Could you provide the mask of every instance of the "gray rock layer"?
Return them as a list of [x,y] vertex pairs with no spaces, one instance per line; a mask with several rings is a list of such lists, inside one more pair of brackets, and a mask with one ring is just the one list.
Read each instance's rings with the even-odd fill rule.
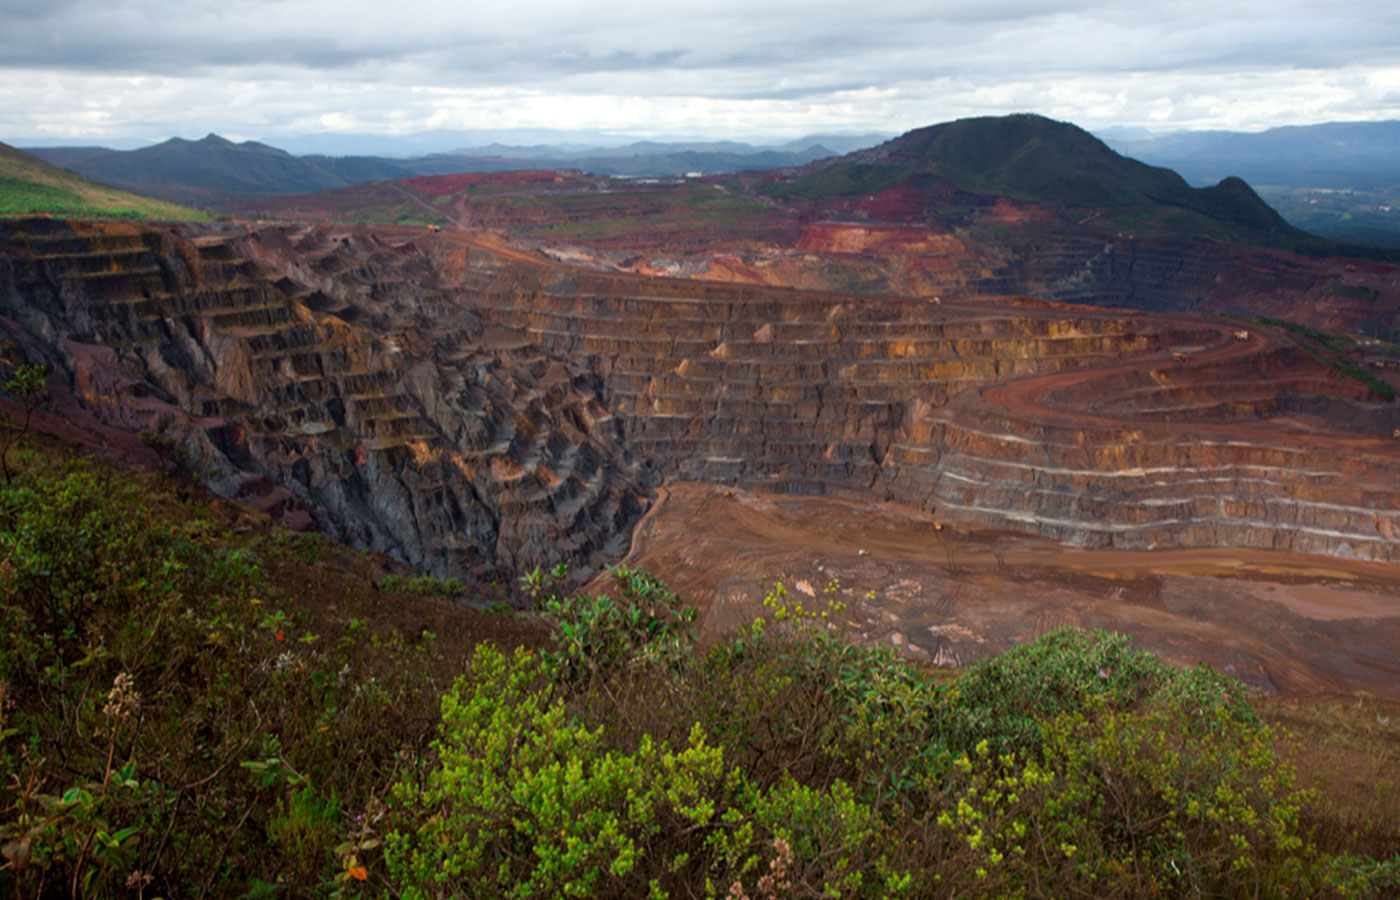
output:
[[0,306],[12,344],[55,368],[51,383],[74,394],[89,413],[106,424],[165,431],[201,459],[214,488],[305,526],[312,524],[360,547],[386,552],[433,574],[506,578],[522,570],[569,560],[582,575],[625,553],[630,527],[650,502],[649,476],[629,455],[621,423],[603,403],[600,381],[589,369],[533,346],[492,347],[482,324],[412,245],[390,246],[365,233],[310,229],[186,231],[31,220],[0,224]]

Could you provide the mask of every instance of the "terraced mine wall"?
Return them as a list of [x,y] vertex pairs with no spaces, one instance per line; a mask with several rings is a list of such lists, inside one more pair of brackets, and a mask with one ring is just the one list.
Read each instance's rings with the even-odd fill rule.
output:
[[[653,279],[612,279],[563,271],[506,271],[486,262],[509,292],[479,281],[471,258],[459,257],[443,267],[471,286],[473,308],[502,332],[562,355],[587,359],[604,380],[606,401],[622,419],[629,444],[671,477],[722,482],[747,488],[904,502],[956,521],[1032,532],[1082,545],[1121,547],[1255,547],[1395,561],[1400,542],[1400,447],[1389,440],[1400,414],[1277,335],[1239,345],[1228,322],[1053,308],[1013,299],[962,304],[835,296]],[[1271,424],[1316,396],[1340,430],[1312,437]],[[996,398],[999,383],[1032,384],[1063,375],[1064,384],[1027,403]],[[1174,363],[1173,348],[1189,348],[1194,359]]]
[[1197,236],[1178,237],[1115,235],[1089,227],[1039,221],[1029,226],[1005,225],[1000,236],[936,230],[925,225],[823,220],[806,226],[800,236],[781,235],[746,249],[732,241],[717,240],[697,247],[655,247],[640,255],[613,247],[592,257],[595,264],[654,274],[677,273],[698,278],[844,292],[968,299],[994,294],[1029,296],[1048,301],[1122,310],[1192,313],[1223,313],[1284,318],[1327,331],[1358,332],[1388,339],[1400,325],[1400,282],[1395,265],[1315,259],[1281,251],[1231,245]]
[[[1124,548],[1251,547],[1390,561],[1400,560],[1400,491],[1396,490],[1397,461],[1363,453],[1351,455],[1332,445],[1294,445],[1262,434],[1247,438],[1230,432],[1196,434],[1151,427],[1140,430],[1009,412],[974,392],[921,423],[912,441],[899,447],[897,463],[925,485],[910,498],[953,518],[1020,528],[1081,545]],[[936,468],[936,478],[922,474]]]
[[[0,224],[0,307],[12,354],[50,365],[54,387],[76,400],[80,414],[117,428],[158,430],[178,440],[223,494],[255,503],[295,524],[313,524],[359,546],[390,553],[432,573],[497,578],[567,560],[586,573],[625,552],[629,528],[650,502],[649,478],[629,453],[592,372],[535,346],[490,349],[480,340],[483,324],[442,290],[430,264],[411,247],[392,247],[365,234],[270,230],[251,241],[242,231],[177,233],[134,226],[87,226],[32,220]],[[281,265],[276,271],[249,258],[248,249]]]
[[[343,228],[194,229],[78,228],[57,224],[6,226],[0,249],[0,304],[11,338],[31,359],[48,359],[89,416],[130,428],[159,427],[216,463],[216,488],[436,572],[491,577],[565,560],[584,574],[621,555],[655,485],[671,477],[759,489],[911,504],[951,521],[1037,533],[1084,545],[1122,547],[1257,546],[1396,562],[1400,522],[1400,446],[1388,438],[1400,417],[1276,334],[1238,343],[1220,321],[1071,308],[1010,297],[963,303],[813,293],[752,286],[586,272],[459,236]],[[1341,426],[1311,434],[1288,425],[1289,416],[1337,414]]]
[[1400,324],[1395,267],[1382,264],[1349,265],[1338,261],[1319,260],[1275,250],[1234,246],[1199,237],[1105,237],[1074,228],[1056,229],[1042,226],[1030,235],[1019,235],[1010,242],[1008,259],[995,269],[996,279],[1010,291],[1052,301],[1112,308],[1172,312],[1206,312],[1281,317],[1326,330],[1355,331],[1386,337]]
[[1233,249],[1199,238],[1106,241],[1102,238],[1067,229],[1061,234],[1045,228],[1032,245],[1017,254],[1008,274],[1025,291],[1048,300],[1115,308],[1182,312],[1195,310],[1204,304],[1212,278]]
[[589,362],[602,377],[609,407],[624,420],[628,443],[670,477],[736,483],[747,488],[865,497],[877,486],[890,449],[916,420],[966,388],[1161,348],[1169,336],[1107,319],[1065,319],[1036,310],[946,313],[927,303],[844,298],[661,280],[616,280],[565,273],[532,285],[514,274],[504,278],[516,288],[507,294],[477,293],[474,309],[501,334]]

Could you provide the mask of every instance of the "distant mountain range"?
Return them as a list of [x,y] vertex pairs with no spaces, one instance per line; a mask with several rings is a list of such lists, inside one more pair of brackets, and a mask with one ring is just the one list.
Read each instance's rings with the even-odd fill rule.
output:
[[525,146],[497,143],[459,148],[440,155],[475,157],[508,157],[538,160],[581,159],[625,159],[635,157],[653,157],[684,153],[713,154],[743,156],[771,153],[803,153],[816,146],[825,150],[828,156],[838,155],[873,146],[891,138],[891,134],[868,133],[859,135],[817,134],[775,145],[761,145],[732,141],[679,141],[673,142],[641,141],[615,146],[581,147],[577,145],[540,144]]
[[1282,127],[1258,133],[1215,131],[1154,134],[1122,131],[1106,131],[1101,137],[1118,151],[1158,165],[1170,166],[1193,184],[1209,184],[1231,173],[1245,179],[1293,224],[1307,231],[1334,239],[1400,248],[1400,120]]
[[628,235],[664,248],[666,234],[731,228],[735,233],[754,233],[792,222],[866,222],[928,228],[941,233],[981,232],[981,238],[1014,251],[1040,252],[1030,244],[1098,233],[1106,239],[1184,237],[1326,255],[1395,258],[1394,250],[1344,245],[1310,235],[1288,223],[1240,178],[1228,177],[1209,187],[1194,187],[1175,172],[1125,157],[1079,127],[1032,114],[968,119],[918,129],[874,147],[794,166],[713,176],[700,180],[640,179],[628,184],[581,173],[441,174],[300,195],[253,200],[231,210],[248,217],[415,224],[462,222],[529,235]]
[[33,155],[91,179],[145,195],[178,203],[215,207],[223,200],[250,195],[297,193],[336,188],[363,181],[402,177],[402,170],[370,159],[346,159],[330,164],[317,160],[295,157],[279,149],[255,142],[234,143],[212,134],[197,142],[176,138],[149,147],[127,151],[110,150],[103,148],[38,148],[30,151]]
[[519,147],[496,144],[406,159],[376,156],[297,156],[259,142],[234,143],[213,133],[198,141],[175,138],[153,146],[127,151],[95,147],[27,148],[33,155],[91,179],[166,200],[216,208],[262,196],[306,193],[369,182],[425,175],[541,169],[575,169],[600,175],[651,176],[709,174],[800,165],[878,141],[881,136],[821,136],[771,147],[759,147],[739,142],[639,143],[607,148],[578,148],[548,144]]
[[426,175],[542,169],[576,170],[599,175],[645,177],[806,168],[800,180],[775,186],[776,192],[813,199],[830,193],[880,189],[916,171],[936,175],[964,189],[1059,205],[1152,202],[1216,219],[1252,222],[1243,232],[1232,226],[1217,237],[1301,241],[1284,230],[1290,225],[1335,240],[1400,248],[1400,122],[1338,123],[1276,129],[1255,134],[1225,131],[1156,133],[1109,129],[1100,140],[1073,126],[1030,115],[971,119],[916,130],[882,144],[880,135],[819,135],[766,147],[731,141],[636,142],[619,146],[583,146],[556,141],[530,144],[486,143],[416,157],[297,155],[258,141],[235,143],[213,134],[194,141],[177,138],[135,150],[82,147],[29,148],[35,156],[93,180],[163,200],[215,209],[246,208],[248,201]]
[[1242,177],[1254,184],[1341,189],[1397,185],[1400,181],[1400,120],[1281,127],[1257,133],[1221,131],[1177,132],[1158,135],[1107,131],[1100,136],[1119,152],[1150,163],[1172,167],[1192,183],[1212,182],[1231,174]]

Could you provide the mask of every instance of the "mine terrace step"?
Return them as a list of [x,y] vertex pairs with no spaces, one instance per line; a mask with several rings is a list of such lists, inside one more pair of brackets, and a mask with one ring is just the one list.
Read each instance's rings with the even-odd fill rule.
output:
[[[1310,499],[1304,494],[1279,495],[1276,489],[1281,486],[1299,486],[1292,482],[1217,474],[1212,478],[1202,477],[1198,470],[1181,470],[1180,474],[1192,476],[1175,481],[1160,481],[1138,485],[1129,484],[1097,485],[1076,480],[1072,483],[1044,477],[1018,481],[976,476],[951,461],[939,474],[941,478],[981,488],[988,492],[1053,496],[1084,504],[1116,503],[1126,508],[1146,508],[1175,505],[1197,501],[1269,504],[1300,508],[1307,507],[1360,515],[1381,515],[1400,516],[1400,511],[1390,513],[1376,505],[1336,502],[1349,496],[1354,499],[1393,500],[1394,496],[1359,494],[1345,486],[1330,490],[1325,486],[1318,486],[1307,492],[1327,499]],[[1199,490],[1202,485],[1210,486],[1207,493],[1179,493]],[[1054,474],[1053,470],[1041,470],[1035,474],[1042,476]]]
[[1377,558],[1390,559],[1394,550],[1393,542],[1383,537],[1325,528],[1317,528],[1292,522],[1281,522],[1253,519],[1232,519],[1192,517],[1156,520],[1139,523],[1108,524],[1080,519],[1059,519],[1028,512],[957,503],[945,499],[938,502],[938,508],[943,511],[977,514],[985,519],[1034,525],[1043,533],[1054,534],[1078,544],[1088,543],[1086,538],[1094,536],[1113,537],[1160,534],[1164,543],[1170,544],[1169,536],[1173,528],[1205,527],[1219,531],[1246,529],[1276,533],[1290,540],[1296,547],[1296,536],[1301,535],[1368,544],[1383,552]]
[[96,271],[64,271],[59,277],[77,281],[94,281],[132,279],[161,275],[161,270],[158,264],[153,263],[145,266],[139,266],[107,269]]

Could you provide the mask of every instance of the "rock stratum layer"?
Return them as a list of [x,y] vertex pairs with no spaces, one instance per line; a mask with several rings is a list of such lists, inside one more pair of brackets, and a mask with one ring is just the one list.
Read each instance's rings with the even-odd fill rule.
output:
[[[1400,447],[1391,438],[1400,410],[1366,400],[1367,391],[1307,354],[1280,333],[1255,331],[1239,342],[1234,323],[1053,306],[1008,298],[960,304],[745,289],[662,280],[626,280],[535,269],[507,277],[519,286],[509,297],[479,293],[480,315],[555,353],[593,359],[636,451],[658,461],[666,474],[684,479],[733,483],[751,489],[904,502],[961,521],[1028,531],[1082,545],[1133,548],[1211,546],[1257,547],[1394,561],[1400,544]],[[1292,413],[1305,396],[1328,395],[1325,418]]]
[[388,229],[302,227],[166,230],[28,222],[0,226],[0,296],[13,340],[31,359],[48,359],[87,415],[112,425],[165,428],[217,462],[216,488],[310,520],[357,544],[388,551],[436,573],[500,573],[569,559],[584,574],[620,553],[657,480],[673,477],[776,491],[910,504],[953,520],[1040,534],[1082,545],[1129,548],[1239,545],[1397,562],[1400,532],[1400,416],[1277,331],[1255,329],[1242,342],[1222,320],[1061,306],[1012,296],[940,302],[597,272],[547,261],[480,236]]

